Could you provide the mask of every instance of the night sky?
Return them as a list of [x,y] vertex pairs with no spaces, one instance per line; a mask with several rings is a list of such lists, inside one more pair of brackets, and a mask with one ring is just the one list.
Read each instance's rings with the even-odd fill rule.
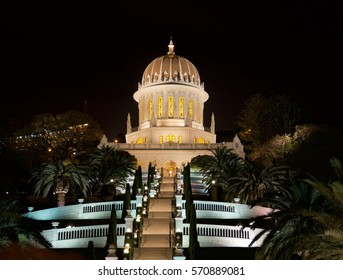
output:
[[291,94],[300,104],[307,104],[317,121],[341,125],[343,118],[343,102],[338,99],[342,93],[343,61],[343,1],[204,1],[113,1],[104,0],[98,1],[19,1],[11,0],[1,4],[1,54],[0,87],[2,99],[0,107],[0,118],[2,127],[14,119],[28,122],[33,115],[44,113],[62,113],[68,110],[86,111],[100,123],[101,127],[110,140],[120,133],[126,133],[126,118],[130,111],[133,127],[138,125],[138,107],[133,98],[145,68],[152,60],[167,53],[169,40],[172,35],[176,54],[188,59],[196,66],[210,98],[205,104],[204,126],[209,127],[211,112],[215,113],[217,131],[233,129],[246,99],[254,93],[272,94]]

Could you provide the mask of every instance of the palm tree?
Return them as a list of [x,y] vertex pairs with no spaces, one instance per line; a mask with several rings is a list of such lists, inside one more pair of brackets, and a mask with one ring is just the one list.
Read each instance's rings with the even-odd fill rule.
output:
[[291,176],[294,176],[294,172],[287,166],[282,166],[272,165],[260,170],[247,161],[243,162],[236,171],[236,175],[228,178],[226,184],[223,188],[226,195],[226,200],[231,201],[236,197],[240,198],[240,202],[249,204],[265,196],[278,196],[282,195],[289,196],[289,187]]
[[102,146],[101,148],[97,148],[90,156],[90,163],[92,175],[92,187],[95,194],[99,193],[104,187],[108,187],[108,185],[121,186],[125,187],[127,179],[130,175],[134,175],[134,173],[137,167],[137,159],[132,155],[126,151],[121,150],[117,150],[112,147],[106,146]]
[[298,183],[292,187],[291,198],[277,197],[272,200],[268,199],[261,203],[261,205],[266,205],[278,210],[267,216],[255,219],[253,227],[259,227],[262,221],[268,220],[271,222],[264,232],[255,238],[254,242],[266,233],[262,246],[257,252],[256,258],[263,259],[289,259],[295,256],[298,256],[303,259],[343,259],[343,186],[342,179],[343,169],[338,159],[332,159],[330,164],[336,169],[337,179],[329,182],[325,184],[316,180],[313,176],[307,175],[307,178],[297,180]]
[[259,239],[264,237],[262,245],[256,252],[255,259],[291,259],[299,256],[299,248],[294,244],[303,236],[307,236],[316,234],[320,228],[319,223],[313,223],[311,210],[317,209],[317,211],[321,211],[320,208],[324,203],[323,198],[318,191],[312,188],[302,181],[296,179],[290,187],[289,191],[290,196],[283,195],[270,197],[266,196],[252,203],[252,206],[259,205],[276,209],[268,215],[251,219],[250,221],[246,221],[246,225],[249,225],[253,228],[263,228],[264,230],[252,240],[251,245]]
[[203,180],[210,189],[212,182],[221,187],[226,194],[226,200],[231,202],[234,198],[238,197],[242,203],[249,203],[267,194],[278,194],[282,193],[287,194],[287,190],[286,183],[289,179],[291,173],[289,168],[285,166],[276,166],[274,165],[266,168],[261,171],[253,166],[252,164],[240,157],[229,149],[224,146],[213,151],[213,155],[202,155],[194,157],[191,161],[191,164],[195,167],[199,168],[202,173],[204,178]]
[[90,192],[90,180],[88,171],[87,167],[73,163],[69,161],[63,161],[59,160],[54,163],[45,163],[41,165],[38,169],[34,171],[29,181],[35,181],[33,189],[34,194],[38,196],[42,193],[43,197],[47,197],[49,193],[53,192],[53,194],[57,195],[57,202],[58,206],[65,206],[65,195],[69,192],[75,197],[81,193],[86,197]]
[[0,251],[7,249],[18,250],[22,248],[29,250],[37,243],[47,248],[51,247],[51,245],[40,233],[37,227],[34,226],[34,221],[28,218],[22,218],[19,213],[19,205],[18,201],[6,200],[0,200],[0,213],[1,211],[0,220]]
[[191,163],[192,167],[198,168],[203,175],[203,182],[208,186],[206,187],[211,188],[213,182],[224,190],[227,186],[227,181],[233,176],[235,176],[237,171],[244,162],[244,160],[235,153],[234,153],[232,149],[229,149],[225,146],[222,147],[218,147],[214,150],[212,150],[212,155],[200,155],[192,158]]

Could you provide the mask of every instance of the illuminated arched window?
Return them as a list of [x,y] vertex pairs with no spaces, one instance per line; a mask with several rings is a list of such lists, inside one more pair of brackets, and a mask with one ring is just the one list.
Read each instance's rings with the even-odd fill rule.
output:
[[158,97],[158,117],[162,117],[163,115],[163,101],[162,97]]
[[195,137],[194,136],[193,143],[197,143],[197,138]]
[[159,136],[159,143],[162,144],[163,142],[163,136]]
[[149,101],[149,119],[153,118],[152,117],[153,111],[153,103],[151,98]]
[[193,99],[189,100],[189,109],[188,112],[189,110],[189,115],[192,120],[193,118],[193,100],[191,100]]
[[175,135],[169,134],[168,136],[167,134],[166,141],[169,142],[175,142],[176,138]]
[[141,137],[137,139],[136,143],[139,144],[143,144],[143,138]]
[[148,142],[148,137],[145,137],[144,142],[145,143],[147,144]]
[[204,138],[200,137],[199,139],[199,143],[200,143],[204,144],[205,142]]
[[169,96],[168,99],[168,117],[173,117],[174,115],[174,98],[171,96]]
[[200,103],[198,100],[197,105],[197,120],[200,121]]
[[180,97],[179,100],[179,116],[180,118],[184,118],[184,97]]
[[182,136],[178,136],[178,143],[181,144],[182,142]]

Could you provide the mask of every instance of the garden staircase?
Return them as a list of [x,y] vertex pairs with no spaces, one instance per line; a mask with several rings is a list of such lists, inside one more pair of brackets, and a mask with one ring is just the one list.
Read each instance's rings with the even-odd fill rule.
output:
[[174,223],[172,214],[174,210],[173,202],[174,198],[174,177],[163,177],[161,183],[160,190],[157,197],[151,197],[149,204],[148,217],[144,219],[141,246],[134,249],[134,260],[172,260],[173,245],[172,243],[174,231]]

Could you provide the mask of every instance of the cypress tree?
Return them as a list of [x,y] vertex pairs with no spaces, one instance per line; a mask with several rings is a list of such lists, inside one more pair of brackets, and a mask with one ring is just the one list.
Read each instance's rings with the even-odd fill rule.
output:
[[127,215],[128,211],[126,210],[131,209],[131,199],[130,186],[128,183],[126,186],[126,190],[124,196],[123,204],[122,217],[120,218],[124,219]]
[[115,205],[113,204],[112,206],[110,218],[109,223],[109,227],[106,242],[106,249],[108,249],[111,244],[113,244],[115,249],[117,248],[117,221]]
[[95,254],[95,250],[93,241],[89,241],[88,243],[86,257],[89,260],[94,260],[96,259]]
[[151,162],[149,162],[148,169],[147,184],[147,185],[150,190],[151,176]]
[[132,192],[131,196],[133,200],[136,199],[136,196],[138,192],[138,168],[135,172],[134,177],[134,179],[132,187]]
[[196,211],[195,206],[196,205],[192,204],[190,214],[190,218],[189,225],[190,223],[189,244],[189,258],[192,260],[194,260],[198,258],[199,254],[199,250],[200,246],[198,240],[197,230],[196,217]]
[[190,215],[191,209],[193,202],[192,192],[190,174],[190,167],[189,163],[185,166],[184,170],[184,174],[183,178],[184,182],[184,191],[186,211],[186,223],[189,223],[190,219]]
[[137,173],[138,173],[137,176],[137,190],[140,189],[141,189],[141,191],[143,190],[143,186],[142,175],[142,170],[141,166],[138,166]]

